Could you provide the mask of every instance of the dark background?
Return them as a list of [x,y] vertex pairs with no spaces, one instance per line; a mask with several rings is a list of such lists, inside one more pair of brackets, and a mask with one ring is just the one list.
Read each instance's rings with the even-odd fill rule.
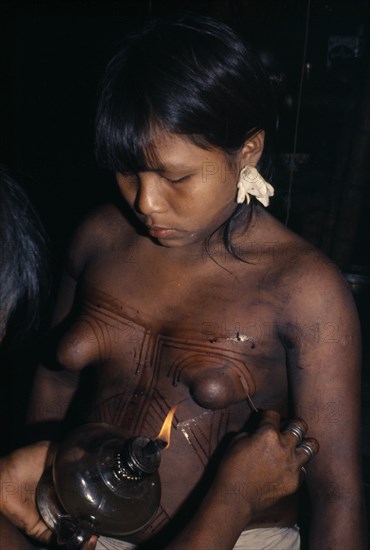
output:
[[[272,209],[281,219],[286,220],[290,176],[289,167],[292,157],[282,156],[294,152],[294,139],[307,17],[308,0],[227,0],[195,2],[180,0],[43,2],[30,0],[21,2],[0,0],[1,69],[0,124],[0,161],[15,169],[21,174],[54,244],[61,248],[82,214],[111,193],[111,179],[97,170],[93,155],[93,132],[97,87],[102,71],[125,34],[151,17],[187,11],[218,16],[237,27],[253,45],[269,68],[281,79],[279,90],[280,120],[277,163],[274,184],[278,191]],[[368,2],[361,0],[310,1],[306,65],[303,72],[302,95],[293,178],[289,225],[332,257],[345,272],[368,273],[369,168],[370,91]]]
[[[279,218],[330,256],[348,278],[358,306],[364,331],[363,392],[363,448],[366,492],[369,492],[370,434],[370,393],[368,344],[369,246],[370,116],[370,75],[369,2],[360,0],[295,0],[143,1],[8,1],[0,0],[0,161],[16,171],[35,205],[50,237],[54,273],[58,273],[68,239],[80,218],[95,205],[111,198],[114,193],[112,177],[96,169],[93,152],[93,131],[98,82],[104,67],[126,33],[152,17],[187,11],[216,16],[234,25],[254,46],[265,63],[280,79],[278,99],[280,115],[276,168],[273,183],[277,191],[271,209]],[[32,372],[24,357],[10,364],[6,370],[9,382],[0,389],[0,425],[3,451],[22,440],[20,434]],[[303,59],[306,37],[307,42],[306,55]]]

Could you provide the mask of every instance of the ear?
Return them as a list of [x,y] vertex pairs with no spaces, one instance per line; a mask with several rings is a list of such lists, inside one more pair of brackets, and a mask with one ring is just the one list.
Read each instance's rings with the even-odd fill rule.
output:
[[240,153],[241,154],[240,159],[243,166],[249,165],[255,167],[260,159],[263,151],[264,146],[265,134],[264,129],[257,132],[246,141],[243,146]]

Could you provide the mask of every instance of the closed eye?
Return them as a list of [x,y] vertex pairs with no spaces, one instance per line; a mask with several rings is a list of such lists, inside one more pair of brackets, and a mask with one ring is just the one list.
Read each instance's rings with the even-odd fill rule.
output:
[[175,179],[165,178],[173,184],[178,184],[184,181],[190,177],[191,176],[184,176],[178,179]]

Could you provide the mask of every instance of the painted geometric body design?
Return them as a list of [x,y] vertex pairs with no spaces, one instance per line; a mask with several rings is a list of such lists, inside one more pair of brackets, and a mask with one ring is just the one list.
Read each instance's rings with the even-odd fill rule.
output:
[[[131,435],[144,434],[153,437],[157,435],[170,408],[177,405],[173,423],[172,440],[178,452],[191,452],[203,469],[223,436],[232,431],[240,430],[251,412],[247,398],[255,392],[254,381],[245,363],[243,354],[226,348],[219,344],[179,338],[158,334],[136,322],[133,313],[129,316],[120,302],[95,289],[92,301],[90,288],[89,302],[85,302],[80,316],[63,339],[65,368],[81,369],[88,364],[95,364],[98,392],[98,404],[90,411],[86,420],[104,422],[120,426]],[[226,383],[239,385],[239,396],[232,392],[229,401],[217,407],[218,394]],[[209,399],[209,406],[195,401],[190,393],[198,395],[197,384],[205,386],[201,393],[203,399]]]

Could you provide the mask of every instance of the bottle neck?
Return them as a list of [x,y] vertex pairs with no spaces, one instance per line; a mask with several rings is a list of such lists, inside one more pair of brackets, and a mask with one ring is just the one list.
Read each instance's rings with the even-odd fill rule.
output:
[[68,516],[60,517],[57,533],[57,544],[68,550],[75,550],[80,547],[91,538],[92,535],[96,533],[94,525],[88,522],[82,522]]
[[124,450],[117,452],[116,460],[113,469],[115,476],[120,480],[135,481],[139,481],[146,477],[143,473],[136,469],[128,465],[127,461],[125,458],[125,454]]
[[121,450],[117,452],[114,468],[114,472],[117,477],[122,480],[138,481],[151,475],[158,470],[161,461],[160,448],[164,446],[144,436],[139,436],[125,442]]

